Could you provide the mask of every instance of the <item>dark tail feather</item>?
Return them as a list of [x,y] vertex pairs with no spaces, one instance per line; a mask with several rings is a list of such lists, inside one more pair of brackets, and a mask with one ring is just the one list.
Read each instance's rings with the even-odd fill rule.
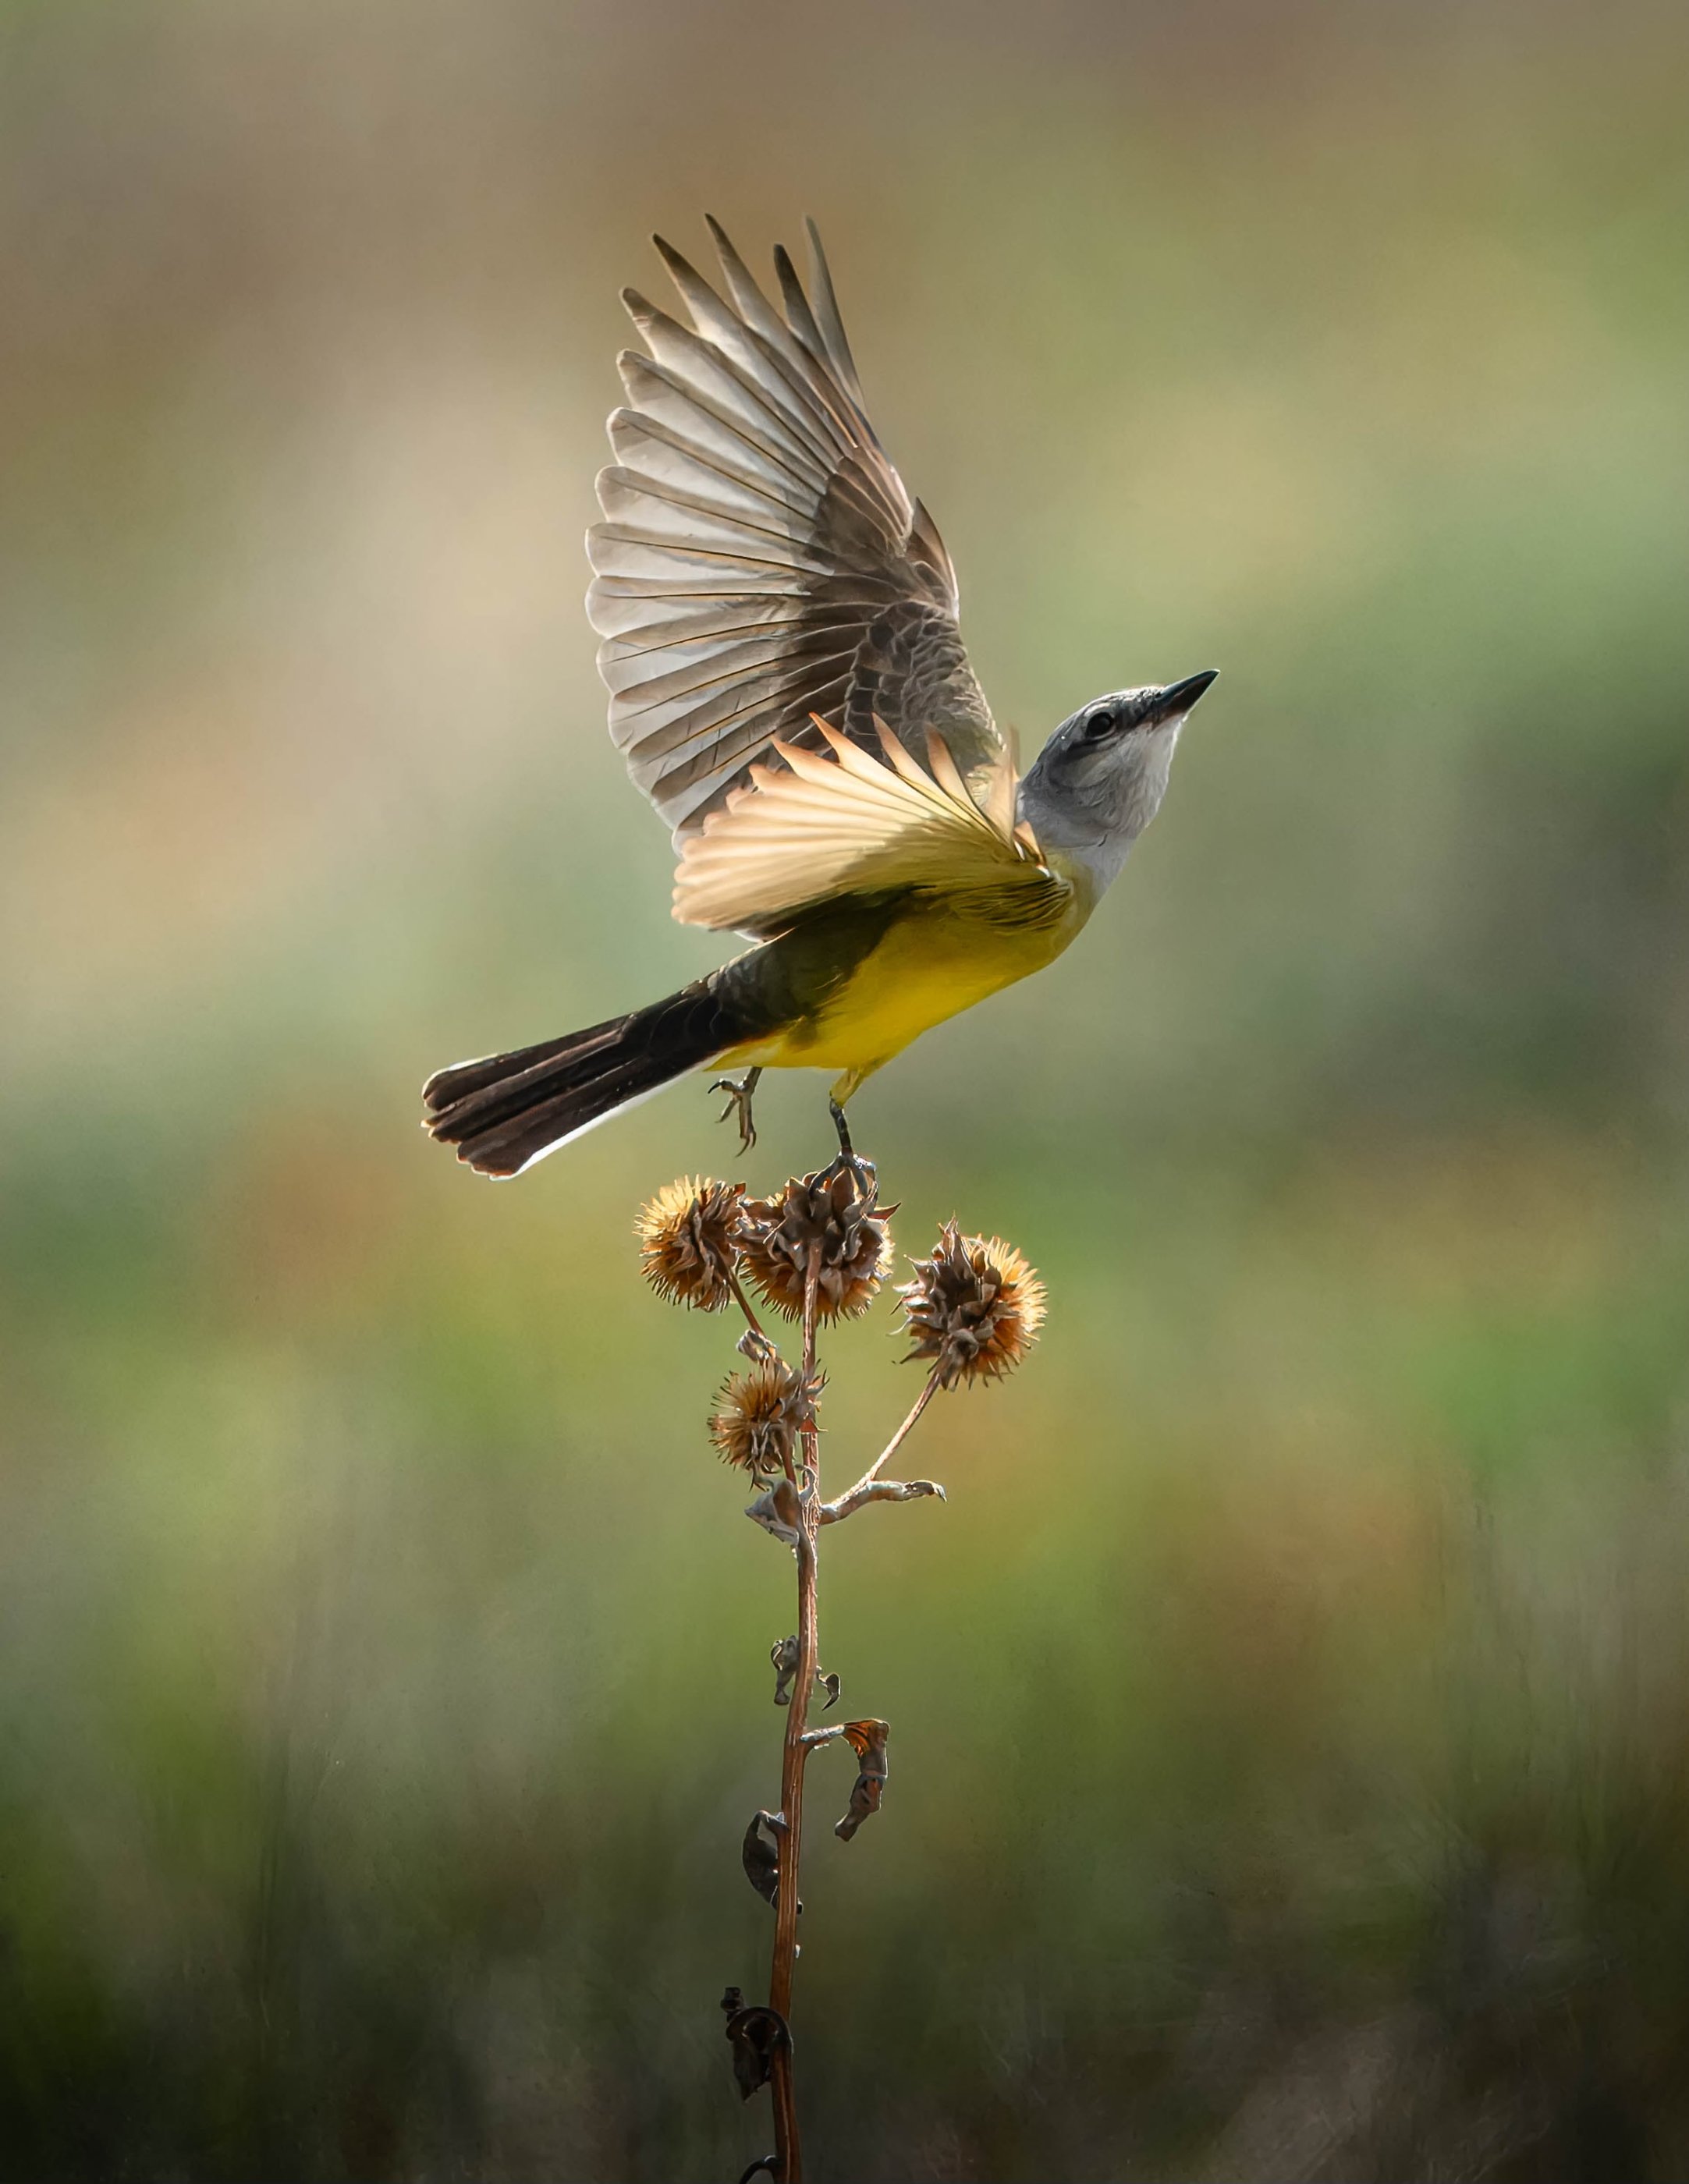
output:
[[744,1034],[707,981],[701,981],[661,1002],[570,1035],[499,1056],[453,1066],[437,1073],[424,1087],[425,1125],[435,1139],[457,1146],[459,1158],[487,1176],[511,1177],[543,1154],[727,1050]]

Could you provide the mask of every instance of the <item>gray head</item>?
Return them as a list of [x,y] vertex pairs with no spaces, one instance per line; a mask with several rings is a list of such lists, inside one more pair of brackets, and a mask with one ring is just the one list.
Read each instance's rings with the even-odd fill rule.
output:
[[1118,873],[1133,842],[1154,816],[1164,794],[1173,755],[1185,717],[1216,678],[1218,671],[1206,671],[1170,685],[1149,687],[1099,696],[1072,715],[1052,733],[1022,783],[1019,809],[1045,848],[1066,851],[1090,872],[1099,887],[1106,887]]

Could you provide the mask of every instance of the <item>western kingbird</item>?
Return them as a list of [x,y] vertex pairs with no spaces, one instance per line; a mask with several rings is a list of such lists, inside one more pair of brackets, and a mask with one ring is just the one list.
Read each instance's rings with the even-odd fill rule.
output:
[[618,359],[627,399],[608,420],[615,460],[597,479],[603,521],[590,530],[588,616],[599,633],[610,732],[637,784],[675,831],[677,919],[752,938],[758,944],[667,999],[583,1031],[440,1071],[424,1089],[427,1128],[481,1173],[506,1178],[700,1065],[747,1072],[722,1081],[750,1142],[750,1093],[763,1068],[821,1067],[837,1072],[830,1102],[843,1153],[851,1156],[843,1106],[865,1079],[926,1029],[1051,961],[1075,937],[1161,804],[1180,728],[1215,671],[1095,698],[1060,724],[1023,779],[973,672],[960,637],[956,577],[932,518],[907,492],[871,425],[814,225],[810,295],[780,248],[777,311],[713,220],[723,294],[659,237],[656,245],[692,322],[685,326],[630,289],[622,300],[649,349]]

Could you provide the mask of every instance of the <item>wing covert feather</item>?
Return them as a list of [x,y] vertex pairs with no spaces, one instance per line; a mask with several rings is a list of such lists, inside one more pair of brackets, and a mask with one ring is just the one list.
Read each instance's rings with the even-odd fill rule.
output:
[[1071,889],[1048,869],[1028,830],[1013,826],[1013,771],[1006,754],[982,803],[962,778],[940,738],[931,738],[932,772],[923,769],[881,722],[873,722],[879,755],[874,755],[817,717],[810,724],[822,751],[777,738],[771,748],[778,766],[750,761],[746,780],[682,841],[672,911],[678,922],[763,934],[783,929],[806,905],[843,894],[911,889],[1000,898],[1003,915],[1037,924],[1058,913]]

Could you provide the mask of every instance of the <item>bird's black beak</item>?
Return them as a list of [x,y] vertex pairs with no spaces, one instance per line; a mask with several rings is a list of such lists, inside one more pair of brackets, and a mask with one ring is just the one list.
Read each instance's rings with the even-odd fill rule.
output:
[[1164,688],[1154,703],[1145,725],[1155,725],[1188,713],[1217,678],[1218,671],[1204,671]]

